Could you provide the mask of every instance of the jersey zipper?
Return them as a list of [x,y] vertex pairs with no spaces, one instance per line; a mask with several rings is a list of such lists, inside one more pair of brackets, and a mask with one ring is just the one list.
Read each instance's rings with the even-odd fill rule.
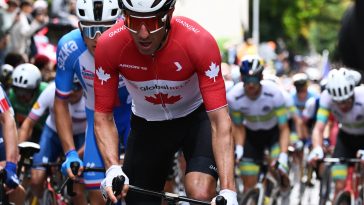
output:
[[[162,107],[164,111],[165,117],[168,120],[172,119],[172,116],[163,100],[161,93],[159,89],[157,89],[158,97],[160,98]],[[154,70],[155,74],[156,84],[159,85],[159,80],[157,67],[155,65],[155,54],[152,54],[152,58]]]

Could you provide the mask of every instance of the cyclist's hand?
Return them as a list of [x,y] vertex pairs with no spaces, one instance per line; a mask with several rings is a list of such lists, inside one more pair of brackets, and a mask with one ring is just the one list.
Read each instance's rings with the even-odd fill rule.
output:
[[364,150],[361,149],[357,151],[357,157],[360,158],[363,162],[364,160]]
[[315,164],[316,160],[321,159],[324,157],[324,153],[322,147],[318,146],[314,148],[310,153],[308,157],[308,162],[312,164]]
[[289,170],[288,167],[288,154],[283,152],[281,152],[278,157],[278,161],[279,165],[278,166],[278,170],[283,174],[287,175]]
[[[129,179],[123,171],[122,172],[121,165],[111,165],[106,172],[106,176],[104,180],[101,182],[100,189],[103,196],[105,200],[108,198],[114,203],[117,203],[117,199],[115,195],[113,193],[112,186],[112,182],[114,178],[121,175],[125,177],[124,185],[128,185],[129,183]],[[123,186],[122,188],[121,197],[125,197],[128,189],[128,186]]]
[[81,159],[80,160],[78,153],[75,151],[77,150],[71,150],[66,153],[66,159],[62,164],[61,171],[63,175],[68,176],[73,180],[77,179],[76,178],[76,177],[72,172],[71,167],[71,163],[74,162],[78,162],[80,167],[77,174],[79,177],[82,173],[83,169],[83,163]]
[[244,147],[241,145],[236,145],[235,148],[235,157],[237,162],[239,162],[241,159],[244,153]]
[[16,174],[16,164],[12,162],[6,162],[6,165],[4,169],[6,170],[6,178],[5,182],[6,186],[10,188],[10,189],[14,189],[18,187],[19,183],[19,180],[17,175]]
[[[226,205],[238,205],[237,198],[237,193],[231,190],[228,189],[224,189],[219,192],[219,195],[224,197],[227,203]],[[211,204],[215,205],[216,203],[216,197],[214,197],[211,202]]]

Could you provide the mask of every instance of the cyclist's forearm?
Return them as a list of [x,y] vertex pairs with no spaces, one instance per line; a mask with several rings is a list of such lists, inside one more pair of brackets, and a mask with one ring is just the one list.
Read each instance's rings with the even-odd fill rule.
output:
[[232,133],[235,144],[236,145],[241,145],[243,146],[245,142],[246,133],[245,128],[243,125],[238,125],[232,124],[232,128],[233,132]]
[[54,105],[55,117],[57,131],[64,151],[65,153],[71,150],[75,149],[75,147],[73,137],[72,124],[72,120],[69,112],[68,103],[66,100],[59,99],[58,97],[55,97]]
[[8,112],[3,113],[2,125],[4,140],[5,147],[6,153],[6,161],[10,161],[16,163],[17,163],[18,159],[18,146],[17,148],[18,140],[17,131],[15,121],[10,111],[6,111]]
[[115,165],[119,164],[118,145],[119,147],[118,140],[118,136],[117,129],[116,129],[112,113],[103,113],[95,112],[94,118],[95,122],[94,128],[95,130],[97,144],[105,164],[105,169],[108,169],[111,165]]
[[323,136],[323,135],[324,130],[325,126],[326,125],[321,122],[316,122],[316,123],[313,130],[312,135],[312,139],[313,147],[315,147],[322,146]]
[[279,141],[281,152],[283,152],[287,153],[288,151],[289,139],[290,131],[288,126],[286,122],[285,124],[280,125],[280,136]]
[[227,110],[223,108],[216,111],[210,112],[209,113],[212,129],[212,143],[213,151],[218,171],[220,182],[221,189],[227,189],[235,191],[235,185],[233,172],[234,166],[234,141],[232,135],[231,121],[228,114]]
[[22,142],[29,140],[32,134],[34,126],[35,126],[36,122],[35,122],[31,119],[28,117],[27,117],[22,124],[19,130],[18,131],[19,139],[19,143]]

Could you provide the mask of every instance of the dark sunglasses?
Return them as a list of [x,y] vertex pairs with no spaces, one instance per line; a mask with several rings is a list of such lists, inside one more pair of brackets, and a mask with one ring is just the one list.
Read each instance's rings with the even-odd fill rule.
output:
[[84,35],[88,38],[93,39],[96,37],[97,33],[101,34],[113,26],[114,25],[84,25],[80,23],[81,30],[83,34]]
[[242,81],[246,84],[250,83],[255,84],[259,84],[261,80],[261,78],[257,76],[243,76],[242,79]]
[[167,14],[162,15],[164,16],[153,15],[155,16],[138,16],[126,14],[124,16],[124,23],[127,29],[132,32],[134,33],[138,33],[142,25],[143,25],[148,29],[149,33],[154,33],[158,31],[164,27],[166,23],[167,15]]

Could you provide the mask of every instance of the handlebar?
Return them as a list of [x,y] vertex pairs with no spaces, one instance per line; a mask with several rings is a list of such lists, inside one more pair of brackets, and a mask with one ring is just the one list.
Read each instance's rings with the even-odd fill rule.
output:
[[[67,177],[65,181],[60,187],[57,191],[58,194],[60,194],[67,184],[67,194],[72,197],[75,196],[76,196],[76,194],[73,190],[73,186],[74,182],[70,177]],[[80,166],[79,162],[72,162],[70,165],[70,167],[72,171],[73,175],[77,175],[78,171],[80,167]]]
[[[204,205],[210,205],[211,203],[209,202],[192,199],[185,196],[181,196],[177,194],[166,192],[158,192],[145,189],[136,186],[130,185],[129,186],[129,190],[132,191],[148,195],[160,197],[169,202],[175,203],[181,201]],[[115,196],[119,195],[121,192],[125,180],[124,176],[118,176],[113,179],[112,186],[113,192]],[[226,205],[227,203],[226,199],[222,196],[218,195],[216,198],[216,205]],[[110,199],[108,199],[106,203],[106,205],[111,205],[112,203]]]
[[358,158],[346,158],[342,157],[336,158],[332,158],[326,157],[328,158],[319,159],[318,162],[331,163],[360,163],[362,160]]

